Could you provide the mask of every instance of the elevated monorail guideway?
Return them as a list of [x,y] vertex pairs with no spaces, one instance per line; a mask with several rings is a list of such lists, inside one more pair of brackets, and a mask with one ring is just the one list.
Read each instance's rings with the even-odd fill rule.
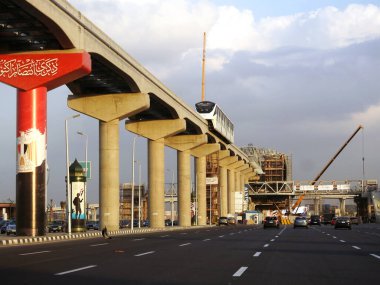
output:
[[[126,129],[147,138],[152,147],[152,153],[161,153],[165,145],[175,148],[182,153],[186,152],[185,162],[189,154],[201,157],[216,151],[228,151],[229,156],[236,157],[249,167],[243,173],[247,176],[254,176],[255,170],[259,170],[258,165],[250,162],[248,158],[233,142],[233,137],[226,141],[209,129],[208,122],[178,96],[172,92],[98,28],[65,0],[38,1],[34,0],[0,0],[0,57],[5,54],[25,52],[52,53],[63,53],[81,50],[90,56],[91,72],[60,83],[67,85],[73,95],[68,96],[68,107],[99,120],[99,158],[100,215],[101,223],[107,222],[107,229],[113,230],[118,228],[118,207],[113,207],[119,200],[119,162],[111,158],[119,158],[119,120],[126,120]],[[164,186],[158,179],[162,173],[151,173],[152,185]],[[163,167],[163,157],[152,159],[157,167]],[[153,212],[153,215],[161,215],[161,211]],[[19,215],[26,214],[20,208]],[[43,216],[41,210],[38,216]],[[157,227],[164,220],[158,222]],[[160,128],[155,127],[158,123]],[[209,149],[204,147],[210,145]]]

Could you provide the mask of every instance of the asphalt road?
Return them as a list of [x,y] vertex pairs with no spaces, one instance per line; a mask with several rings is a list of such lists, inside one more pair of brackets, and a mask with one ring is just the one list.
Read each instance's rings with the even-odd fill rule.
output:
[[0,247],[0,276],[1,284],[107,284],[258,284],[320,284],[377,284],[380,279],[380,224],[375,224],[355,225],[352,230],[335,230],[330,226],[314,226],[308,229],[294,229],[290,226],[283,226],[279,229],[264,229],[260,226],[229,226],[131,235],[109,239],[97,238],[12,246]]

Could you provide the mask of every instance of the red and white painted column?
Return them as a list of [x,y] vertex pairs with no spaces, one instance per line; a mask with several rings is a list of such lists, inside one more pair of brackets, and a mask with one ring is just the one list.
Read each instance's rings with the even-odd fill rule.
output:
[[47,91],[55,88],[86,75],[91,72],[91,62],[90,55],[86,52],[78,50],[71,50],[67,51],[53,51],[7,54],[0,55],[0,81],[17,88],[17,129],[16,133],[17,141],[16,197],[16,208],[17,234],[27,236],[45,235],[46,184],[47,148]]

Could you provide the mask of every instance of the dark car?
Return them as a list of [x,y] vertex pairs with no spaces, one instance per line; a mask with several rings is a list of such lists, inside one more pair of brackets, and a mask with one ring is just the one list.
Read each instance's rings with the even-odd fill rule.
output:
[[309,223],[309,225],[317,225],[321,226],[321,219],[319,215],[311,215]]
[[98,222],[92,221],[88,221],[86,224],[86,229],[89,230],[99,230],[99,226]]
[[12,234],[16,235],[16,223],[12,222],[8,224],[6,228],[6,234],[8,235]]
[[56,220],[57,221],[54,221],[48,225],[48,230],[49,234],[51,232],[63,232],[64,230],[64,226],[65,222],[64,221],[60,221]]
[[336,220],[334,227],[335,229],[342,228],[346,228],[350,230],[351,230],[351,222],[350,217],[346,217],[345,216],[341,217],[338,217]]
[[271,227],[279,228],[279,222],[278,218],[274,216],[270,217],[269,216],[265,218],[263,222],[263,228],[265,229]]
[[338,217],[333,217],[331,221],[331,225],[335,225],[337,218]]
[[8,225],[10,222],[11,221],[2,221],[2,223],[0,227],[0,233],[2,234],[6,233],[6,229]]
[[233,217],[228,217],[227,220],[228,220],[228,224],[231,225],[236,225],[236,219]]
[[306,218],[307,217],[296,217],[294,221],[293,227],[295,228],[299,227],[308,228],[308,222]]
[[219,227],[221,225],[228,225],[228,218],[226,217],[219,217],[218,223]]
[[129,220],[121,220],[119,225],[120,229],[125,228],[129,228],[131,225]]
[[359,225],[360,221],[359,217],[350,217],[351,224],[353,225],[354,224]]

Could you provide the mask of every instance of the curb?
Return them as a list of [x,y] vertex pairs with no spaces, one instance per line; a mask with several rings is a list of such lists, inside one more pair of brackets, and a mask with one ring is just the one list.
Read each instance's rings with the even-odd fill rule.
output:
[[[10,245],[20,245],[36,243],[50,242],[88,238],[102,237],[101,231],[95,231],[97,232],[85,233],[65,234],[54,236],[29,237],[18,238],[12,239],[0,240],[0,247]],[[131,230],[122,230],[110,231],[108,232],[109,236],[119,236],[140,233],[171,231],[193,229],[197,229],[207,227],[211,227],[208,225],[206,226],[202,226],[180,227],[176,226],[175,228],[170,227],[164,228],[151,229],[151,228]]]

